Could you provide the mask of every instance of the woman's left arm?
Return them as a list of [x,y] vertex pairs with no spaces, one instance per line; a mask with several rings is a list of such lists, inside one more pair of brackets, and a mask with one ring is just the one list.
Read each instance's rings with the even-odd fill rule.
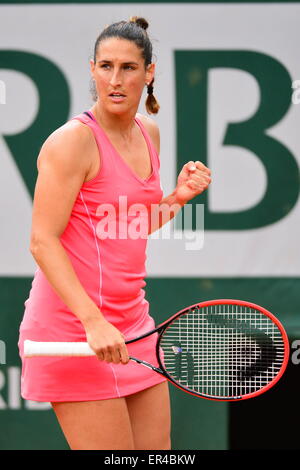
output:
[[[149,235],[162,227],[166,223],[175,217],[180,210],[187,202],[207,189],[211,181],[211,170],[199,161],[190,161],[184,165],[178,176],[176,187],[172,193],[166,197],[162,199],[158,205],[152,206],[148,233]],[[156,149],[158,156],[160,152],[160,134],[158,125],[154,120],[139,113],[138,116],[142,121],[147,130]]]
[[172,193],[166,197],[156,206],[152,206],[150,217],[149,229],[148,233],[149,235],[162,227],[166,223],[175,217],[180,210],[187,202],[207,189],[211,181],[211,171],[200,161],[190,161],[184,165],[178,176],[176,187]]

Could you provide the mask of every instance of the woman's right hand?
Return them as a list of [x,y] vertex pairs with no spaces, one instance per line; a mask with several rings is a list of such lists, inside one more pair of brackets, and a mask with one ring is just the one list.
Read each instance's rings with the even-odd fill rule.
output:
[[127,364],[129,361],[129,357],[123,334],[119,330],[106,320],[103,318],[98,318],[91,320],[84,325],[89,346],[91,347],[96,354],[99,360],[103,360],[109,363],[120,364],[118,363]]

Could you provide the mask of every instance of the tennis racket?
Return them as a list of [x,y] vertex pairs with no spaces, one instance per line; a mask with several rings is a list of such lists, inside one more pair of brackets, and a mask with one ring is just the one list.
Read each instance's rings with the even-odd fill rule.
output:
[[[188,307],[177,313],[154,329],[139,337],[126,341],[126,345],[141,340],[153,334],[157,333],[156,354],[159,367],[155,367],[139,358],[129,357],[134,361],[149,368],[165,377],[180,389],[198,397],[224,401],[235,401],[255,397],[267,391],[278,382],[286,368],[289,356],[289,342],[286,332],[277,318],[264,308],[246,301],[224,299],[203,302]],[[24,353],[26,357],[39,356],[85,356],[96,355],[87,343],[73,342],[34,342],[27,339],[24,343]]]

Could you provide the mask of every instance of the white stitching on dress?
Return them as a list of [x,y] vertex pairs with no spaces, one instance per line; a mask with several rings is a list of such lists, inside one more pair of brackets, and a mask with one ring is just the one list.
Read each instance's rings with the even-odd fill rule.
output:
[[[100,309],[102,306],[102,298],[101,294],[102,286],[102,276],[101,261],[100,250],[97,237],[96,235],[95,228],[92,222],[90,214],[86,204],[81,190],[80,192],[80,196],[83,203],[86,211],[89,218],[90,224],[91,225],[94,236],[95,242],[97,249],[98,256],[99,276],[99,299]],[[120,394],[117,382],[117,378],[114,370],[112,366],[109,364],[111,370],[113,374],[115,380],[115,384],[116,390],[119,398]]]
[[113,367],[110,363],[109,365],[110,367],[114,376],[115,380],[115,384],[117,393],[119,398],[120,398],[120,393],[117,382],[117,378]]
[[90,214],[83,197],[82,191],[80,191],[80,196],[85,207],[87,214],[89,218],[90,224],[91,225],[94,236],[95,242],[97,249],[98,257],[99,277],[99,302],[101,308],[102,306],[102,298],[101,294],[102,284],[102,277],[101,262],[100,251],[96,234],[95,229],[92,222]]

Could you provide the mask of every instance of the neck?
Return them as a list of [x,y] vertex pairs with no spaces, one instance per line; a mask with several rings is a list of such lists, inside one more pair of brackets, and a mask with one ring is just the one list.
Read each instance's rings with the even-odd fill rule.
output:
[[134,118],[136,113],[129,113],[122,115],[115,115],[111,113],[107,113],[104,109],[101,108],[98,102],[91,108],[91,110],[100,125],[106,132],[122,134],[124,136],[130,135],[135,125]]

